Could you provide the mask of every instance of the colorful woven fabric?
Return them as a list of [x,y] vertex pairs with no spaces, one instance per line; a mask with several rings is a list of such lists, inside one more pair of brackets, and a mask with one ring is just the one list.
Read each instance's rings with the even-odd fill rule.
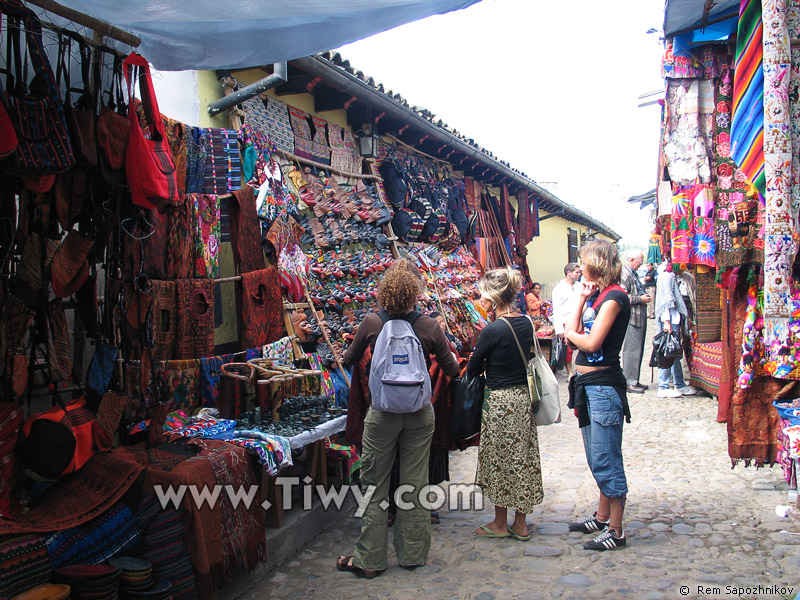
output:
[[714,200],[713,189],[709,186],[705,186],[700,189],[696,186],[696,193],[692,200],[692,218],[690,242],[690,263],[715,267],[715,253],[716,249],[714,219]]
[[270,128],[267,132],[268,137],[273,140],[277,147],[288,152],[292,152],[294,148],[294,136],[289,117],[288,106],[283,102],[275,97],[269,96],[266,100],[266,106],[267,114],[271,122]]
[[763,101],[764,87],[762,33],[762,0],[741,0],[738,25],[733,94],[731,137],[731,157],[763,196],[766,185],[764,170],[764,112]]
[[121,554],[134,547],[141,541],[141,532],[130,508],[125,504],[120,502],[98,517],[85,524],[53,534],[47,540],[47,550],[52,560],[53,568],[74,564],[100,564],[116,555]]
[[330,164],[331,156],[331,149],[328,142],[327,132],[326,127],[327,123],[324,119],[312,115],[311,117],[314,127],[314,133],[312,141],[312,159],[323,164]]
[[784,477],[790,488],[797,488],[797,473],[796,469],[797,461],[792,457],[789,437],[784,433],[784,429],[792,426],[791,421],[782,419],[779,422],[777,433],[777,443],[776,462],[781,465]]
[[296,108],[290,106],[288,109],[291,123],[294,134],[294,147],[293,152],[299,157],[308,159],[312,159],[312,138],[308,114]]
[[787,14],[787,0],[762,0],[764,30],[769,33],[763,44],[764,95],[763,99],[764,121],[763,147],[765,167],[765,188],[756,185],[765,197],[766,221],[764,256],[764,312],[767,340],[784,337],[792,309],[791,284],[792,270],[795,254],[795,245],[792,234],[795,218],[792,213],[791,182],[791,137],[789,95],[789,82],[791,69]]
[[338,457],[344,462],[343,469],[343,484],[350,484],[354,473],[361,468],[362,464],[361,459],[356,450],[356,447],[352,445],[344,445],[332,443],[326,439],[325,444],[328,455]]
[[182,123],[168,117],[161,115],[167,137],[168,142],[175,166],[176,180],[179,194],[184,194],[186,186],[187,164],[186,130],[190,128]]
[[192,418],[186,414],[183,410],[179,410],[168,413],[164,421],[163,427],[165,431],[170,431],[183,428],[191,422]]
[[182,427],[168,431],[167,436],[169,440],[175,440],[184,437],[190,438],[201,437],[211,437],[224,432],[232,431],[236,426],[236,421],[209,417],[198,417]]
[[272,266],[267,269],[242,274],[240,293],[240,317],[239,321],[240,333],[239,337],[240,343],[246,347],[259,347],[279,339],[285,335],[283,323],[283,306],[277,268]]
[[266,359],[270,359],[279,364],[290,367],[293,365],[294,355],[291,338],[288,335],[278,340],[262,347],[262,358]]
[[217,195],[226,194],[241,187],[242,169],[238,143],[238,132],[231,130],[216,128],[209,128],[204,130],[204,138],[207,150],[204,171],[204,178],[203,193]]
[[697,342],[692,345],[691,364],[690,363],[691,375],[691,385],[701,388],[713,395],[717,395],[719,391],[719,386],[722,373],[722,359],[723,349],[722,342],[706,343]]
[[152,360],[157,362],[174,359],[176,350],[178,318],[177,305],[177,287],[175,281],[165,281],[151,280],[152,292],[151,312],[152,316],[152,331],[153,339]]
[[330,142],[331,152],[331,166],[338,170],[350,173],[361,173],[362,160],[356,149],[355,139],[350,131],[336,124],[330,123],[328,126],[328,134]]
[[671,262],[677,264],[688,264],[690,257],[690,241],[691,217],[690,211],[691,201],[694,191],[694,186],[686,186],[678,190],[674,195],[672,200],[671,233],[672,242],[671,247]]
[[[203,193],[204,186],[206,158],[208,150],[203,141],[203,129],[196,127],[187,127],[184,132],[184,137],[186,149],[186,176],[185,189],[186,193]],[[177,185],[181,186],[180,181]]]
[[210,280],[190,279],[177,281],[178,317],[177,342],[176,354],[178,359],[197,359],[214,355],[214,283]]
[[200,359],[201,397],[203,407],[218,407],[218,403],[220,391],[221,366],[234,361],[234,354],[227,354],[225,355]]
[[172,585],[170,592],[173,600],[187,600],[197,597],[197,583],[184,539],[184,525],[185,511],[181,508],[176,509],[170,506],[162,510],[157,497],[153,494],[146,494],[143,498],[136,515],[143,535],[144,549],[139,555],[142,559],[152,562],[154,578],[168,580]]
[[167,231],[168,238],[166,245],[165,267],[167,279],[187,279],[192,277],[194,272],[195,228],[193,217],[194,203],[191,196],[182,196],[178,203],[169,208]]
[[666,120],[663,133],[662,150],[669,177],[674,186],[685,186],[697,183],[711,183],[711,163],[713,148],[714,83],[710,80],[700,79],[667,79],[665,114]]
[[159,402],[173,401],[175,406],[189,410],[200,404],[200,361],[196,359],[188,359],[184,360],[172,360],[161,363],[156,367],[157,379],[159,387]]
[[193,194],[187,197],[187,202],[191,203],[193,212],[194,236],[194,277],[203,278],[203,277],[216,278],[219,272],[220,218],[220,206],[218,197],[214,195],[202,194]]
[[52,576],[52,565],[45,541],[45,537],[41,535],[26,535],[22,536],[11,536],[0,540],[0,598],[11,598],[40,584],[48,583]]

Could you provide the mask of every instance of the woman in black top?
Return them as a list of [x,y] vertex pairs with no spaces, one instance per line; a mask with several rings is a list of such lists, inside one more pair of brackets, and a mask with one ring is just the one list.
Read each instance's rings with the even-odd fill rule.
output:
[[[518,312],[514,300],[523,283],[522,275],[514,269],[506,268],[488,271],[478,284],[481,295],[481,303],[487,312],[494,311],[496,320],[481,331],[476,348],[469,361],[467,369],[469,375],[476,376],[485,372],[488,397],[484,402],[479,453],[477,482],[483,493],[495,506],[495,520],[477,529],[474,534],[485,537],[513,537],[524,542],[531,538],[525,517],[543,498],[540,458],[534,411],[528,392],[526,363],[532,346],[534,330],[530,319]],[[509,508],[516,512],[512,526],[508,526],[507,513]],[[512,328],[527,358],[524,362],[512,332]]]
[[630,301],[624,289],[619,286],[621,265],[616,248],[609,242],[598,240],[581,247],[579,254],[583,266],[584,284],[577,307],[565,328],[565,338],[579,350],[576,362],[576,375],[570,380],[570,401],[568,405],[577,411],[588,464],[600,491],[599,506],[594,514],[570,525],[569,530],[585,533],[597,533],[596,537],[584,544],[584,548],[601,551],[618,549],[627,545],[622,523],[627,487],[621,450],[623,418],[630,422],[626,393],[626,380],[620,365],[619,355],[630,318]]

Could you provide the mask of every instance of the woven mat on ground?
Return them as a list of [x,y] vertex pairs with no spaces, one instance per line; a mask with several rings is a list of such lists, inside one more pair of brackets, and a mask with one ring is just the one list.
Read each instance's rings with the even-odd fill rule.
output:
[[691,385],[698,387],[714,395],[719,394],[719,387],[722,374],[722,362],[723,346],[722,342],[707,343],[695,342],[692,347],[691,362],[690,366],[691,372],[691,377],[690,381]]
[[31,509],[13,521],[0,520],[0,534],[43,532],[58,531],[83,524],[109,510],[128,490],[141,474],[143,467],[121,458],[120,448],[110,452],[95,455],[78,472],[64,477],[40,495]]

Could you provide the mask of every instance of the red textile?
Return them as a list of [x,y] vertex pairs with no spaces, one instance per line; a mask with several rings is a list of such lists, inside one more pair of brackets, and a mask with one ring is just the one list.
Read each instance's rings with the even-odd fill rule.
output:
[[361,360],[353,368],[345,432],[346,444],[355,445],[360,455],[362,450],[363,423],[370,405],[368,381],[368,368],[372,355],[371,348],[367,347]]
[[234,191],[229,201],[230,227],[230,234],[234,263],[238,268],[238,272],[243,273],[263,269],[265,265],[264,255],[260,245],[261,239],[261,231],[256,209],[256,196],[251,186],[245,186],[241,189]]
[[269,268],[242,274],[241,286],[239,290],[240,328],[240,344],[246,348],[255,348],[277,340],[284,336],[283,317],[283,309],[280,284],[277,269],[274,265]]
[[198,359],[214,355],[214,295],[213,280],[202,279],[177,280],[177,293],[178,317],[176,355],[178,359]]

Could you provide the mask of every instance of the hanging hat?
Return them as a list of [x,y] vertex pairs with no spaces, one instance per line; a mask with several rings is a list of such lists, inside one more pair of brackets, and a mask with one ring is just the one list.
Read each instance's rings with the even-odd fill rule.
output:
[[85,283],[89,276],[89,269],[87,258],[93,246],[94,242],[73,229],[67,235],[53,256],[51,267],[51,276],[53,290],[56,296],[62,298],[71,296]]

